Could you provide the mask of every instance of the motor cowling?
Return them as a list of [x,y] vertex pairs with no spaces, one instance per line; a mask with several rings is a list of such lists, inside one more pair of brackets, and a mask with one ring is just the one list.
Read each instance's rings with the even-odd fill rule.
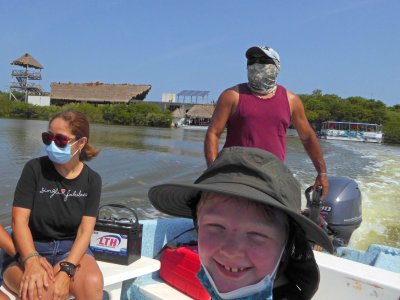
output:
[[[347,246],[352,234],[360,225],[362,221],[362,198],[360,190],[357,183],[351,178],[339,176],[328,176],[329,186],[329,190],[327,195],[323,202],[319,202],[319,208],[321,217],[320,224],[327,232],[331,236],[334,247]],[[312,198],[308,195],[309,191],[306,189],[307,206],[309,211],[307,215],[310,217],[316,214],[312,211],[316,209],[316,203],[319,196],[317,191],[313,192]]]

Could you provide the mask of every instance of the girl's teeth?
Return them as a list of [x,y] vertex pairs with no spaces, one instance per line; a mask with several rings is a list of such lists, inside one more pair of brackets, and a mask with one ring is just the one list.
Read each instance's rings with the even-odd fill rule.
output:
[[241,271],[243,271],[244,268],[230,268],[226,266],[223,266],[226,270],[234,273]]

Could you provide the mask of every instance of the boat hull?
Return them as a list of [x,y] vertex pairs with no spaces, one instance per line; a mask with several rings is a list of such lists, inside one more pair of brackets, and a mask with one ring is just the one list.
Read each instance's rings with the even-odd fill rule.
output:
[[348,299],[356,300],[360,299],[399,299],[400,291],[400,274],[379,268],[320,252],[314,251],[314,255],[320,270],[320,284],[317,292],[312,299],[315,300],[325,300]]
[[182,126],[177,126],[186,130],[195,130],[206,131],[208,128],[208,126],[204,126],[188,125],[180,125]]
[[382,138],[357,138],[346,136],[335,136],[328,135],[324,136],[321,136],[322,139],[333,140],[350,141],[359,142],[378,143],[382,143]]

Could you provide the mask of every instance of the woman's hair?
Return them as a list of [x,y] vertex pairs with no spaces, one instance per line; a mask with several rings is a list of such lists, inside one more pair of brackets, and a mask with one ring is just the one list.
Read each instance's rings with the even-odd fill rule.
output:
[[79,159],[82,161],[88,161],[97,156],[100,151],[92,147],[89,143],[90,129],[89,122],[87,118],[83,113],[71,109],[64,111],[60,112],[51,117],[49,123],[50,125],[54,119],[60,118],[67,122],[71,131],[71,133],[75,136],[77,140],[83,137],[87,137],[87,142],[82,150],[79,155]]

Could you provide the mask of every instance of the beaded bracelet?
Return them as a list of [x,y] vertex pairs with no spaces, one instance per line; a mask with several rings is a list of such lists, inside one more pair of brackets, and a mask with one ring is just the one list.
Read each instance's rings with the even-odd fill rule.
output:
[[327,173],[323,172],[319,173],[318,172],[318,176],[327,176]]
[[21,263],[23,266],[25,262],[29,259],[36,256],[39,257],[40,257],[40,254],[38,252],[35,252],[31,253],[24,258]]

